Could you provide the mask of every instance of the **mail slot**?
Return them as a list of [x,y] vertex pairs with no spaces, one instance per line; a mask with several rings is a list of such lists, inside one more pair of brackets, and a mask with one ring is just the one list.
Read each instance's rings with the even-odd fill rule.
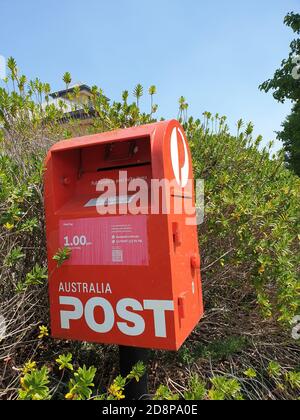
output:
[[[184,130],[176,120],[93,135],[59,142],[50,149],[45,162],[45,204],[49,275],[49,287],[51,322],[51,331],[54,338],[146,348],[173,350],[178,350],[202,317],[203,309],[198,240],[195,207],[195,194],[191,156]],[[60,265],[52,258],[67,249],[70,257]]]

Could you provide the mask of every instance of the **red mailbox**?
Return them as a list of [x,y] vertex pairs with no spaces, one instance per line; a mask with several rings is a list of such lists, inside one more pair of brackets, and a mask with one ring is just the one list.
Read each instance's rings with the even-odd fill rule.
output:
[[[52,336],[56,338],[148,348],[178,350],[203,315],[203,308],[196,217],[194,206],[195,198],[191,157],[184,130],[175,120],[62,141],[52,147],[46,159],[45,186],[45,198],[49,277],[49,286]],[[63,248],[71,249],[70,258],[59,267],[53,257]]]

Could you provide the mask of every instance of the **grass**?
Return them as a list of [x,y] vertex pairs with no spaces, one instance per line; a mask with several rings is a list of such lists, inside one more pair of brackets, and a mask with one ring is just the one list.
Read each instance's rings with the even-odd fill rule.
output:
[[247,347],[249,343],[245,337],[235,336],[224,338],[225,339],[219,339],[207,344],[201,343],[195,345],[191,348],[185,346],[178,352],[178,357],[181,362],[190,364],[196,361],[201,358],[210,359],[217,362],[228,358],[242,351]]

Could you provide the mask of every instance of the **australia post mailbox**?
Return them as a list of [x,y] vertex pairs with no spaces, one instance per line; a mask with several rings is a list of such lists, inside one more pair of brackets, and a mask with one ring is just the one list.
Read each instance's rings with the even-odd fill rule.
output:
[[[177,121],[168,121],[144,126],[88,136],[59,142],[50,149],[46,160],[45,183],[45,198],[49,275],[49,287],[52,334],[55,338],[147,348],[178,350],[199,321],[203,313],[200,267],[196,220],[194,205],[195,199],[192,165],[189,147],[183,129]],[[69,252],[69,257],[60,267],[52,257],[61,254],[62,250]]]

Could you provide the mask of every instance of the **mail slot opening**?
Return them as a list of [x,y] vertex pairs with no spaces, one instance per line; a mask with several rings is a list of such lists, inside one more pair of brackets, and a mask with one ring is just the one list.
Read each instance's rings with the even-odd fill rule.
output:
[[93,172],[100,172],[103,170],[107,171],[110,169],[116,169],[120,167],[127,167],[149,163],[151,162],[151,153],[150,140],[147,136],[146,138],[135,139],[126,141],[113,142],[102,144],[80,149],[80,160],[79,175],[81,176],[86,173]]
[[136,141],[127,141],[129,142],[114,143],[108,144],[105,148],[105,161],[110,162],[115,162],[120,161],[129,160],[133,158],[135,154],[137,154],[139,150],[139,148]]
[[[121,191],[125,184],[128,185],[132,179],[136,179],[141,178],[147,182],[151,180],[151,150],[149,137],[145,137],[124,141],[104,143],[89,146],[85,146],[83,142],[81,147],[59,151],[53,151],[52,156],[53,174],[54,172],[56,180],[53,185],[55,191],[54,195],[55,207],[55,211],[69,211],[70,208],[93,208],[99,196],[97,187],[102,180],[110,179],[115,182],[116,190],[109,198],[104,200],[105,205],[120,205],[125,204],[125,193]],[[126,173],[127,181],[120,177],[122,173]],[[132,200],[132,195],[128,194],[127,200]],[[97,204],[101,203],[101,199]]]

